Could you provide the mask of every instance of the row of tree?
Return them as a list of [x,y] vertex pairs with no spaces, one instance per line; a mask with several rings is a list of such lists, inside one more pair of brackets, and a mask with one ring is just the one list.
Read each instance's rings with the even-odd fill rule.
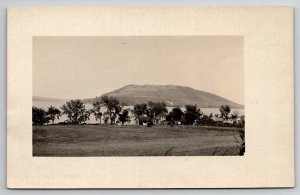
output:
[[[204,114],[201,110],[197,105],[185,105],[185,111],[183,112],[180,107],[176,107],[172,109],[169,113],[166,107],[166,104],[162,102],[151,102],[151,101],[146,104],[144,103],[135,105],[132,111],[135,116],[135,120],[137,120],[139,124],[147,122],[158,124],[160,120],[165,118],[167,122],[172,123],[180,123],[188,125],[194,124],[196,121],[202,123],[209,123],[207,122],[213,123],[213,117],[212,112],[209,116]],[[239,114],[237,111],[230,115],[231,110],[228,105],[222,105],[220,108],[220,114],[221,112],[220,118],[225,120],[238,118]],[[214,117],[219,117],[217,113]]]
[[[79,124],[83,123],[89,119],[91,114],[95,115],[95,119],[101,122],[102,116],[105,123],[109,121],[113,125],[116,121],[117,115],[122,124],[129,120],[129,114],[128,110],[122,110],[125,104],[121,103],[115,98],[106,96],[102,96],[100,100],[93,103],[93,109],[86,109],[84,103],[79,99],[68,101],[61,107],[62,112],[58,109],[53,106],[49,107],[47,111],[42,108],[32,107],[32,121],[33,125],[43,125],[49,123],[51,120],[53,124],[56,117],[58,119],[64,113],[68,118],[68,123],[75,124]],[[102,106],[106,107],[106,112],[102,113],[101,108]]]
[[53,124],[56,117],[58,120],[61,115],[61,111],[58,109],[52,106],[51,107],[50,106],[46,112],[43,108],[32,107],[32,121],[33,125],[43,125],[52,121]]
[[[168,121],[172,123],[182,123],[188,125],[195,124],[193,123],[202,124],[212,124],[216,121],[213,120],[213,116],[212,112],[210,115],[205,115],[202,111],[201,113],[201,109],[196,106],[198,105],[186,105],[185,108],[185,112],[184,112],[178,107],[173,108],[171,112],[166,116],[166,121]],[[231,114],[230,115],[231,110],[229,106],[227,105],[222,105],[219,110],[221,114],[215,114],[216,119],[217,118],[221,118],[223,120],[227,120],[231,119],[234,120],[238,118],[240,114],[236,111],[235,111]]]
[[138,124],[146,123],[150,123],[151,126],[154,123],[158,123],[160,119],[164,118],[168,112],[167,107],[166,109],[166,104],[162,102],[155,102],[149,101],[148,104],[144,103],[135,105],[132,111],[135,116],[135,120],[139,121],[138,122]]
[[[53,106],[49,107],[47,111],[41,108],[33,107],[32,110],[32,121],[34,125],[43,125],[50,122],[54,123],[54,120],[64,114],[68,117],[68,123],[75,124],[81,124],[88,120],[92,113],[101,125],[102,120],[106,123],[115,124],[118,117],[118,122],[123,123],[130,121],[129,110],[124,108],[125,104],[120,102],[115,97],[102,96],[99,100],[95,101],[92,109],[86,109],[84,103],[79,99],[66,102],[61,108],[62,112]],[[185,105],[185,111],[183,112],[180,107],[174,107],[168,114],[168,111],[165,103],[161,102],[154,102],[150,101],[147,103],[136,104],[131,111],[135,117],[135,119],[140,125],[146,123],[151,126],[153,124],[158,124],[165,119],[170,124],[180,123],[188,125],[194,124],[196,122],[205,124],[212,122],[212,113],[208,116],[202,113],[200,109],[195,105]],[[220,110],[221,116],[224,120],[233,119],[238,117],[238,113],[234,113],[229,116],[231,110],[228,105],[221,105]],[[101,112],[102,107],[106,107],[106,112]],[[216,117],[220,117],[217,114]]]

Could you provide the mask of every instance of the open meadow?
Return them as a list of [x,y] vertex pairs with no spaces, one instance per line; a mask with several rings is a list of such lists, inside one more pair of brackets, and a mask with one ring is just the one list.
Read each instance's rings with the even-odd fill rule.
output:
[[236,133],[237,129],[228,127],[215,127],[193,126],[155,126],[151,127],[137,126],[98,125],[48,125],[44,126],[33,126],[33,156],[72,156],[76,157],[83,156],[207,156],[238,155],[238,149],[236,143],[239,139]]

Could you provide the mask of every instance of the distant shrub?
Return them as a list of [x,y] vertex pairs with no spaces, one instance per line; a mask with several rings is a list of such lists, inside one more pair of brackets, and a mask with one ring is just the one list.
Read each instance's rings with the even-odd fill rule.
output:
[[142,116],[140,117],[139,118],[139,125],[144,125],[146,122],[147,126],[149,125],[150,126],[154,125],[153,124],[152,119],[150,117],[146,116]]
[[217,124],[219,123],[215,123],[215,122],[212,118],[212,116],[203,115],[202,117],[197,120],[197,125],[212,125]]
[[69,123],[65,121],[64,122],[60,122],[57,124],[62,125],[68,125]]

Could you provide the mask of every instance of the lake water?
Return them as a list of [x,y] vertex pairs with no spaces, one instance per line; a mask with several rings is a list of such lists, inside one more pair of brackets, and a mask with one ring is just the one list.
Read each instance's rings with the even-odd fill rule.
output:
[[[64,103],[65,105],[65,101],[48,101],[38,100],[34,100],[32,105],[40,108],[44,108],[46,111],[48,107],[53,106],[61,110],[60,106],[61,107]],[[207,115],[209,115],[211,112],[213,115],[217,114],[221,115],[220,114],[219,108],[200,108],[203,113]],[[92,114],[89,121],[86,122],[90,124],[99,123],[99,121],[96,121],[94,116]],[[68,119],[66,115],[62,115],[58,121],[56,118],[55,123],[62,122]],[[232,110],[231,108],[231,113],[235,111],[238,111],[239,115],[244,115],[244,109],[237,109],[233,108]],[[85,104],[85,108],[88,109],[89,109],[93,108],[92,104]],[[127,109],[132,110],[133,108],[133,106],[126,106],[122,109]],[[106,107],[102,107],[101,110],[102,113],[106,111]],[[169,112],[171,111],[173,107],[167,107],[167,108]],[[182,111],[186,111],[184,107],[181,107]]]

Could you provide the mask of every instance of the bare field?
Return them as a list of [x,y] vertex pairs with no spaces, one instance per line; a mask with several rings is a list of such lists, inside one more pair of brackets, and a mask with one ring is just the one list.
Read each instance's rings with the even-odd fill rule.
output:
[[238,151],[236,145],[236,140],[238,136],[234,136],[236,129],[232,128],[219,127],[181,126],[155,126],[151,127],[135,126],[119,126],[97,125],[49,125],[45,126],[33,126],[33,156],[72,156],[76,157],[83,156],[212,156],[210,155],[223,156],[238,155]]

